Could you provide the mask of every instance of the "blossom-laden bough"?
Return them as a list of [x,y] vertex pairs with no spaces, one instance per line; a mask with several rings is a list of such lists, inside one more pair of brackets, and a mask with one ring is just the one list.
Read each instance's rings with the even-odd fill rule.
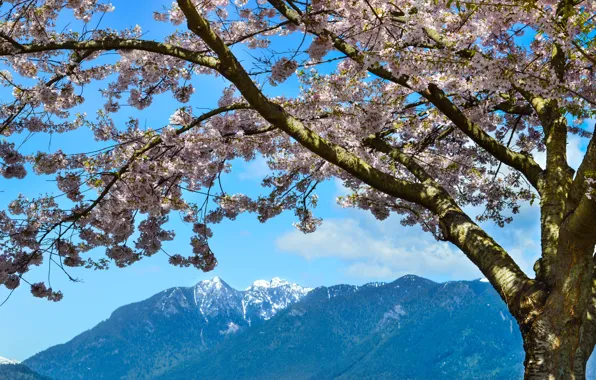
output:
[[[585,364],[596,343],[596,283],[594,279],[594,249],[596,242],[596,143],[585,121],[594,116],[596,56],[594,38],[596,3],[592,0],[529,1],[287,0],[178,0],[153,14],[168,32],[160,39],[145,39],[141,27],[117,30],[102,22],[104,13],[118,10],[100,0],[0,0],[0,83],[13,94],[0,105],[1,171],[5,180],[26,180],[28,170],[40,175],[53,175],[61,193],[13,200],[0,215],[0,285],[12,290],[27,281],[34,295],[56,301],[63,295],[47,284],[26,278],[31,267],[46,263],[68,271],[68,267],[108,268],[111,263],[123,267],[164,250],[161,245],[175,237],[165,226],[171,213],[180,213],[193,230],[192,256],[170,255],[171,264],[209,270],[218,263],[209,247],[210,225],[252,211],[262,223],[286,210],[294,210],[298,228],[308,234],[322,222],[314,215],[317,184],[336,177],[352,192],[339,200],[342,205],[369,210],[380,220],[399,213],[404,225],[420,224],[424,230],[459,247],[480,270],[505,301],[521,329],[526,350],[525,375],[527,379],[585,378]],[[504,228],[525,202],[540,204],[542,254],[535,266],[535,279],[524,273],[507,252],[476,223],[490,220]],[[16,137],[38,133],[63,133],[87,127],[105,147],[93,152],[67,155],[61,151],[22,154]],[[271,193],[257,197],[225,193],[220,180],[234,159],[252,160],[259,155],[265,157],[272,172],[262,183]],[[181,103],[166,126],[141,127],[136,119],[117,126],[112,116],[127,112],[123,105],[144,109],[165,92]],[[229,83],[215,109],[203,113],[193,101],[194,84],[204,76],[218,76]],[[105,103],[94,118],[72,112],[85,101],[80,89],[94,82],[100,83]],[[585,141],[588,146],[577,172],[569,166],[566,149],[570,135]],[[295,74],[301,84],[297,97],[269,96],[271,87],[280,86]],[[56,25],[72,14],[83,25],[78,33]],[[205,201],[196,203],[187,195],[199,193]],[[537,153],[546,157],[544,167],[537,162]],[[98,247],[105,247],[105,256],[97,258]],[[462,208],[482,211],[469,216]],[[251,49],[250,58],[237,55]]]

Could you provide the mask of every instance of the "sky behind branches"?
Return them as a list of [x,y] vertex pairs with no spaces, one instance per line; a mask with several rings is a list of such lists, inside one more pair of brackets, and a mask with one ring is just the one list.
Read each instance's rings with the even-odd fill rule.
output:
[[[381,222],[363,211],[343,209],[336,205],[335,199],[347,192],[339,181],[328,181],[316,189],[320,199],[316,214],[325,220],[317,232],[306,236],[291,226],[296,217],[287,212],[265,224],[259,223],[255,215],[242,215],[235,221],[225,221],[213,227],[214,235],[211,245],[219,261],[218,267],[208,274],[192,268],[170,267],[166,254],[158,254],[124,269],[116,268],[101,272],[73,268],[69,273],[82,281],[74,284],[54,266],[50,274],[52,286],[63,291],[66,297],[58,304],[31,297],[28,287],[20,287],[0,309],[0,356],[22,360],[52,345],[63,343],[109,317],[112,311],[122,305],[142,300],[166,288],[178,286],[191,286],[202,280],[218,276],[237,289],[247,288],[254,280],[278,277],[310,287],[341,283],[360,284],[373,281],[389,281],[410,273],[440,281],[480,278],[481,274],[458,249],[447,243],[437,241],[418,227],[403,227],[396,216]],[[537,207],[526,205],[511,225],[502,230],[490,222],[482,225],[514,258],[523,270],[533,276],[532,266],[539,254],[539,213]],[[142,2],[115,0],[116,12],[106,15],[102,23],[116,28],[132,27],[137,23],[148,31],[144,38],[159,38],[165,25],[152,21],[152,14],[164,1],[156,0]],[[91,131],[82,129],[63,135],[21,136],[23,152],[46,151],[60,147],[68,154],[97,149]],[[263,158],[250,162],[234,161],[232,173],[225,175],[222,181],[227,193],[260,194],[260,181],[269,171]],[[51,177],[30,175],[24,180],[3,180],[0,186],[0,207],[4,207],[20,193],[32,197],[40,193],[56,191]],[[155,98],[154,105],[141,112],[125,106],[115,121],[123,124],[131,115],[152,128],[163,127],[178,104],[164,94]],[[221,79],[202,76],[194,84],[197,91],[191,99],[191,106],[209,109],[215,106],[226,84]],[[186,254],[190,251],[190,229],[182,223],[177,215],[173,215],[169,224],[177,233],[176,239],[165,247],[168,252]],[[84,89],[86,101],[78,111],[93,115],[102,101],[99,91],[101,84],[91,84]],[[295,76],[280,86],[265,88],[269,95],[296,95],[298,87]],[[571,138],[568,149],[571,165],[577,168],[584,148],[577,139]],[[9,295],[5,288],[0,288],[0,301]],[[35,269],[37,274],[48,272],[48,265]],[[66,26],[75,27],[69,20],[62,20]],[[237,48],[240,57],[247,52]],[[10,96],[2,90],[0,96]]]

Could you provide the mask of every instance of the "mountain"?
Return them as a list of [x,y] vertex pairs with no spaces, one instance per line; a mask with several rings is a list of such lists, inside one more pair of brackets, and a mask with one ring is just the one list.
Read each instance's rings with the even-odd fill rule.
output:
[[257,281],[242,292],[234,289],[217,277],[212,280],[198,282],[197,286],[186,288],[174,288],[163,291],[146,300],[122,307],[113,312],[110,318],[76,337],[70,342],[52,347],[26,360],[25,364],[41,373],[56,379],[118,379],[123,378],[136,379],[153,377],[186,360],[203,355],[206,351],[249,328],[272,318],[276,313],[301,299],[311,290],[277,278],[270,281]]
[[[169,289],[146,300],[117,309],[109,319],[65,344],[53,347],[24,361],[29,367],[55,380],[86,379],[333,379],[513,379],[522,377],[524,353],[519,329],[497,293],[485,280],[438,283],[408,274],[390,283],[372,283],[361,286],[341,285],[308,289],[276,278],[270,281],[257,281],[243,291],[234,290],[219,278],[201,282],[194,287]],[[594,366],[587,371],[592,376]]]
[[201,356],[185,361],[159,378],[164,379],[232,379],[377,379],[388,378],[411,379],[518,379],[523,373],[523,357],[522,340],[515,321],[509,314],[499,296],[487,283],[479,281],[463,281],[440,284],[418,277],[409,275],[388,284],[377,283],[359,287],[344,285],[314,289],[301,302],[293,304],[266,323],[250,329]]
[[50,380],[48,377],[42,376],[36,373],[30,369],[26,366],[16,361],[0,357],[0,380]]

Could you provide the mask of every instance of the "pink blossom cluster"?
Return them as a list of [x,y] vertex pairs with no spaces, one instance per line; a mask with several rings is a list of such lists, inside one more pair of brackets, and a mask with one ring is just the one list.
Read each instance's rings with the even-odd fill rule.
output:
[[298,66],[296,61],[285,59],[287,58],[282,58],[272,66],[271,73],[270,83],[275,86],[283,82],[293,74],[296,70]]

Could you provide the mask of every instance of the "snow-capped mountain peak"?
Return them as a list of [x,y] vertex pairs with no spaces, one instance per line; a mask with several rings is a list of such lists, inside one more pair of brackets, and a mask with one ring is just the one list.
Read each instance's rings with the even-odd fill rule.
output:
[[242,301],[243,313],[246,319],[247,314],[256,313],[260,319],[268,320],[281,310],[298,301],[313,289],[305,288],[297,284],[289,282],[278,277],[274,277],[271,281],[261,280],[254,281],[252,285],[245,289]]
[[287,280],[282,279],[278,277],[273,277],[270,281],[264,280],[257,280],[253,282],[250,286],[245,289],[245,291],[260,289],[270,289],[284,287],[290,287],[288,288],[299,290],[299,291],[304,290],[306,295],[312,288],[305,288],[297,284],[288,282]]
[[210,280],[203,280],[199,282],[196,286],[196,287],[220,289],[224,287],[228,287],[229,289],[229,285],[222,280],[221,278],[217,276]]
[[253,288],[275,288],[284,286],[289,285],[294,285],[299,286],[295,284],[291,284],[286,280],[282,279],[278,277],[274,277],[273,279],[269,281],[263,280],[257,280],[252,283],[252,285],[245,289],[247,291]]
[[0,357],[0,365],[15,364],[19,364],[20,362],[13,360],[2,357]]
[[289,285],[289,282],[278,277],[274,277],[271,281],[270,283],[271,287],[277,287],[287,285]]
[[270,284],[268,281],[264,280],[255,280],[252,285],[245,289],[247,291],[253,288],[268,288]]
[[193,288],[173,288],[160,293],[157,310],[165,315],[170,316],[183,312],[192,312],[196,309],[206,323],[219,316],[238,323],[233,316],[237,316],[246,323],[250,324],[256,320],[267,320],[290,305],[301,300],[304,296],[312,290],[276,277],[269,281],[265,280],[258,280],[244,290],[239,291],[231,287],[219,277],[214,277],[213,279],[200,281]]

